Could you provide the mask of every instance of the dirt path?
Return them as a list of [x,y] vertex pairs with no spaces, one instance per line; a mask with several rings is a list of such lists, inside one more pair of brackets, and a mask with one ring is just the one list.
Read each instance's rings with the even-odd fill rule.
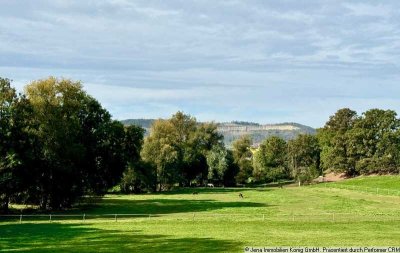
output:
[[337,173],[339,174],[334,173],[330,173],[325,175],[324,180],[326,182],[335,182],[344,180],[348,178],[344,173]]

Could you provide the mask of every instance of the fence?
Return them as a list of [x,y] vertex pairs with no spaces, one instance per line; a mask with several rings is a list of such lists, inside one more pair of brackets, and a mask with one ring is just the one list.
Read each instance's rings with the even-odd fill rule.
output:
[[289,214],[260,214],[256,215],[252,214],[237,214],[207,213],[185,213],[163,214],[68,214],[40,214],[0,215],[0,221],[4,221],[21,223],[28,222],[62,222],[64,221],[85,222],[89,221],[94,222],[102,222],[107,221],[111,222],[128,221],[137,221],[160,220],[158,221],[169,220],[196,221],[213,221],[222,220],[234,222],[251,221],[288,222],[351,222],[378,221],[400,221],[400,213],[369,213],[365,214],[361,213],[338,213],[332,212],[330,213],[300,214],[293,213]]
[[[333,183],[323,183],[323,188],[328,188],[341,189],[357,191],[373,194],[380,195],[396,196],[400,196],[400,190],[375,187],[369,187],[361,186],[349,185]],[[321,183],[316,185],[312,185],[312,187],[321,187]]]

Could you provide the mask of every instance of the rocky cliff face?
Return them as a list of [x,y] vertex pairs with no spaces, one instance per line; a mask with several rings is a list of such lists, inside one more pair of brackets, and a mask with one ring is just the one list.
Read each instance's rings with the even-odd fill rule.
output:
[[[243,135],[249,135],[252,137],[254,146],[257,146],[266,138],[270,136],[278,136],[286,140],[294,139],[298,134],[314,134],[317,132],[314,128],[296,123],[265,124],[261,124],[250,122],[224,122],[222,123],[216,123],[218,127],[219,132],[224,135],[224,141],[226,146],[230,147],[233,141],[239,138]],[[147,133],[149,133],[151,125],[154,119],[129,119],[121,121],[123,124],[128,125],[134,124],[145,128]]]

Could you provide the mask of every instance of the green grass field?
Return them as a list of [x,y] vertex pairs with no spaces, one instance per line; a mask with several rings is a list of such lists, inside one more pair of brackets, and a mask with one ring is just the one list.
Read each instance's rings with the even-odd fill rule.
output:
[[[327,187],[323,184],[303,187],[236,189],[225,188],[199,189],[199,195],[193,195],[189,188],[162,194],[128,195],[108,195],[93,204],[81,206],[64,214],[80,216],[67,217],[53,216],[51,223],[48,216],[42,217],[24,217],[22,223],[16,218],[0,221],[0,251],[43,252],[222,252],[243,252],[244,246],[398,246],[400,241],[400,197],[395,195],[380,194],[361,191],[359,187],[380,187],[381,189],[400,190],[400,177],[395,176],[350,179],[340,183],[350,187],[343,189],[336,187]],[[137,216],[118,216],[115,222],[115,214],[142,214]],[[238,197],[239,192],[243,192],[244,200]],[[82,213],[86,214],[85,221],[82,220]]]
[[383,195],[391,195],[400,196],[400,184],[399,186],[400,176],[394,176],[386,175],[384,176],[364,176],[355,178],[350,180],[346,180],[334,183],[327,184],[323,186],[326,186],[336,188],[341,188],[360,191],[365,192],[373,193]]

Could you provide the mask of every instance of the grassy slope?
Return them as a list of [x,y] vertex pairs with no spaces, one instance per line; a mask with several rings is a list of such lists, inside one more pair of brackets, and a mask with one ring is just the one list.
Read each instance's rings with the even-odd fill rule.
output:
[[386,175],[384,176],[364,176],[348,180],[342,181],[341,180],[340,184],[347,185],[353,185],[363,187],[370,187],[375,188],[377,187],[382,189],[399,190],[400,190],[400,176],[394,176]]
[[362,176],[355,178],[337,182],[333,183],[330,183],[322,185],[318,185],[318,187],[323,187],[327,186],[333,188],[339,188],[351,190],[356,191],[367,192],[372,194],[387,195],[391,195],[400,196],[400,176],[385,175],[383,176]]
[[[72,251],[77,252],[109,252],[132,251],[151,252],[243,252],[243,246],[289,245],[318,245],[322,246],[347,245],[357,246],[362,245],[397,245],[400,240],[400,197],[364,193],[356,190],[335,189],[319,187],[252,189],[202,189],[199,195],[192,195],[190,189],[167,194],[135,195],[108,195],[96,207],[86,207],[69,213],[86,213],[89,217],[94,214],[117,213],[126,213],[159,214],[155,218],[120,218],[117,223],[111,218],[92,219],[85,222],[77,221],[26,221],[21,224],[4,221],[0,223],[0,249],[34,252]],[[388,183],[389,177],[363,179],[363,186],[387,185],[392,190],[393,184],[399,184],[400,177],[393,177],[394,183]],[[342,184],[362,184],[355,179]],[[239,190],[246,196],[243,200],[238,198]],[[384,213],[390,216],[375,216],[376,213]],[[331,216],[336,213],[334,222]]]

